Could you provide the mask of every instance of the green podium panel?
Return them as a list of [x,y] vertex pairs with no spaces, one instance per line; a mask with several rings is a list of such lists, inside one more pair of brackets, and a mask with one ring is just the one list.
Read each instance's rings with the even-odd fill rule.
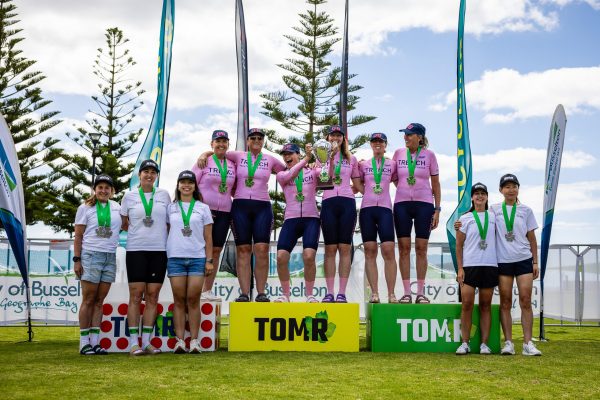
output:
[[[460,324],[461,304],[367,304],[367,342],[370,349],[374,352],[455,352],[461,342]],[[492,305],[491,314],[491,326],[488,344],[494,354],[500,352],[500,330],[499,305]],[[479,325],[479,309],[476,304],[473,311],[470,345],[472,353],[478,353],[481,340]]]

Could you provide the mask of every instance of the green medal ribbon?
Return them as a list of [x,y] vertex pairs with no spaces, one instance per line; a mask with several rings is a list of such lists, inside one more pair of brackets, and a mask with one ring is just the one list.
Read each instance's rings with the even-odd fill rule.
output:
[[262,153],[259,153],[254,163],[252,163],[252,156],[250,150],[249,152],[248,150],[247,155],[247,156],[248,178],[244,181],[247,187],[252,187],[254,184],[253,178],[260,162],[262,158]]
[[149,201],[147,201],[144,193],[142,187],[139,187],[139,194],[145,211],[146,219],[150,218],[152,212],[154,195],[156,190],[153,186],[152,190],[152,194]]
[[228,170],[227,167],[227,159],[223,159],[223,164],[222,166],[218,158],[215,154],[212,155],[213,159],[215,163],[216,164],[221,176],[221,182],[219,186],[219,191],[220,193],[224,193],[227,191],[227,187],[226,182]]
[[509,219],[505,201],[502,204],[503,215],[507,230],[511,234],[513,230],[516,213],[517,205],[516,203],[514,204],[511,212],[510,219]]
[[295,184],[297,189],[296,200],[300,202],[304,201],[303,188],[303,169],[301,169],[298,175],[295,179]]
[[408,171],[409,171],[409,175],[407,179],[407,183],[412,186],[416,183],[416,180],[414,176],[416,165],[420,152],[422,148],[419,145],[414,161],[413,159],[410,152],[409,148],[406,149],[406,156]]
[[101,206],[101,204],[98,200],[96,203],[96,211],[98,223],[99,227],[106,227],[110,228],[111,224],[111,214],[110,205],[108,202],[103,206]]
[[338,185],[340,185],[342,181],[342,179],[340,175],[341,173],[342,159],[343,159],[341,150],[339,153],[340,155],[339,160],[334,169],[334,177],[333,182]]
[[485,212],[484,225],[482,226],[478,213],[474,210],[472,212],[477,225],[480,237],[482,241],[486,241],[489,224],[489,220],[488,211],[486,210]]
[[382,189],[380,185],[382,177],[383,168],[385,163],[383,158],[382,157],[381,164],[381,165],[379,169],[377,167],[377,162],[375,157],[373,157],[372,160],[372,167],[375,184],[374,191],[376,194],[380,194],[382,191]]
[[190,225],[190,221],[193,210],[196,201],[193,197],[190,202],[190,204],[187,213],[185,213],[182,205],[182,201],[178,201],[183,221],[184,227],[189,227]]

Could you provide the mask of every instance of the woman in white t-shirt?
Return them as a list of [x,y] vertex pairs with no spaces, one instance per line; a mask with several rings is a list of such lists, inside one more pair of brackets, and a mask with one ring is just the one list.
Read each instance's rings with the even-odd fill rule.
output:
[[119,204],[109,199],[114,195],[113,179],[106,175],[98,175],[94,181],[93,194],[77,210],[74,227],[74,272],[81,281],[82,295],[82,302],[79,313],[80,335],[80,355],[102,355],[109,354],[99,344],[100,325],[102,318],[102,304],[109,291],[111,284],[115,281],[116,265],[116,252],[121,224],[121,219],[119,215]]
[[[140,187],[126,193],[122,200],[121,211],[123,230],[128,230],[126,250],[126,265],[129,287],[128,319],[130,346],[130,354],[134,356],[146,354],[157,354],[161,351],[151,344],[151,337],[155,324],[159,293],[165,278],[167,261],[166,244],[168,231],[167,208],[171,201],[167,190],[154,187],[159,171],[159,165],[154,161],[150,159],[142,162],[139,171]],[[142,346],[139,345],[140,304],[143,297],[145,306],[142,318]]]
[[212,227],[213,221],[209,207],[203,203],[199,192],[195,174],[191,171],[186,170],[179,174],[174,201],[169,205],[167,214],[170,227],[167,243],[168,269],[168,276],[170,280],[174,299],[173,317],[177,342],[174,348],[174,353],[186,353],[186,344],[184,340],[186,315],[187,310],[191,336],[190,347],[190,353],[201,353],[201,348],[198,338],[200,323],[200,299],[205,275],[213,273],[213,258],[206,258],[207,254],[212,256]]
[[491,306],[494,288],[498,285],[498,269],[496,255],[496,222],[494,213],[488,210],[488,194],[487,187],[481,183],[477,183],[471,188],[472,208],[460,217],[461,226],[456,235],[456,255],[458,266],[457,280],[460,286],[462,300],[461,319],[461,329],[462,343],[455,353],[459,355],[467,355],[470,351],[469,343],[472,321],[472,315],[476,288],[479,288],[479,302],[481,341],[480,354],[491,354],[491,350],[487,344],[489,336],[491,323]]
[[512,341],[512,319],[511,315],[513,283],[516,279],[519,295],[519,302],[521,310],[521,321],[524,338],[522,354],[529,356],[538,356],[542,354],[532,342],[533,316],[531,301],[533,282],[539,275],[537,247],[535,232],[538,226],[531,209],[518,201],[519,187],[519,182],[516,176],[512,174],[505,174],[500,180],[500,191],[504,197],[503,203],[490,206],[496,217],[496,241],[499,276],[500,305],[501,323],[505,339],[505,344],[501,351],[502,355],[514,355],[515,351]]

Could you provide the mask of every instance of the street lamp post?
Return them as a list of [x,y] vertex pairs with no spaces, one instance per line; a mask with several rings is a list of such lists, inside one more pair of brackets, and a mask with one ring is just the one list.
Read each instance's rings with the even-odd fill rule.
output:
[[94,184],[95,175],[96,171],[96,158],[101,155],[100,154],[100,150],[98,146],[101,138],[102,134],[98,132],[91,132],[93,133],[89,133],[89,136],[93,146],[92,153],[92,169],[91,178],[92,188]]

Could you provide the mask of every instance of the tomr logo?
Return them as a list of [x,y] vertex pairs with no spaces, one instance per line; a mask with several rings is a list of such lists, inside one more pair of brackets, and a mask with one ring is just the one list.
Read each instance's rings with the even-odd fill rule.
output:
[[[264,341],[267,325],[269,325],[269,332],[271,341],[294,341],[296,337],[301,337],[305,341],[315,341],[324,342],[328,341],[327,334],[328,324],[327,319],[321,318],[312,318],[308,327],[306,318],[299,321],[295,318],[288,318],[287,320],[283,318],[255,318],[254,320],[258,325],[258,341]],[[309,330],[311,334],[309,339]]]
[[397,319],[397,322],[400,326],[400,342],[408,342],[408,336],[409,326],[412,326],[412,340],[415,342],[436,342],[440,339],[449,342],[460,342],[460,319],[453,319],[453,334],[451,339],[451,333],[448,324],[448,320],[441,320],[434,319],[430,320],[424,319]]

